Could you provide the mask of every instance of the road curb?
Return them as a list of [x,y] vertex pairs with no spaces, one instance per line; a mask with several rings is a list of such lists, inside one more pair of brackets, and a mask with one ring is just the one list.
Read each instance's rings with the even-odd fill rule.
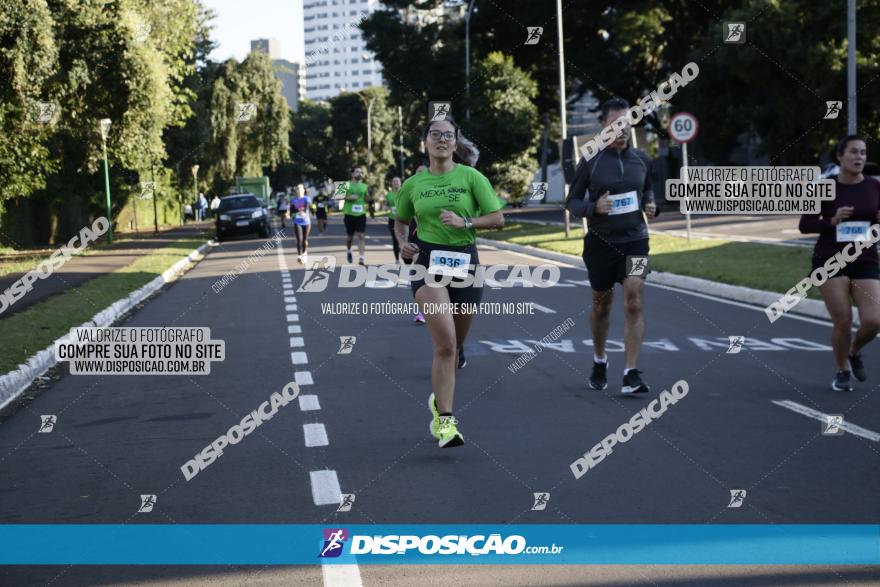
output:
[[[709,280],[665,272],[651,272],[648,278],[649,282],[739,302],[763,308],[779,300],[782,294],[740,286],[725,284]],[[504,242],[485,238],[478,238],[477,243],[572,265],[583,270],[583,260],[579,256],[549,251],[530,246]],[[818,319],[831,320],[823,301],[803,299],[787,313]]]
[[[85,327],[108,326],[145,299],[153,294],[165,285],[184,273],[188,264],[200,261],[204,253],[211,245],[210,240],[180,260],[151,281],[137,290],[118,300],[96,314],[88,321],[78,326]],[[5,408],[21,396],[34,380],[57,363],[54,353],[54,345],[69,335],[65,334],[47,347],[32,356],[16,370],[0,376],[0,411]]]

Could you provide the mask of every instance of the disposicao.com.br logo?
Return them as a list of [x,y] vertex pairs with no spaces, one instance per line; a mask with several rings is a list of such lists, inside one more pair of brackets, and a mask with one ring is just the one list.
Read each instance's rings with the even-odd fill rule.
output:
[[489,534],[465,535],[354,535],[350,536],[346,529],[333,528],[324,530],[324,541],[319,557],[324,558],[341,556],[346,543],[350,544],[348,555],[405,555],[411,552],[423,555],[463,555],[480,556],[485,555],[560,554],[565,547],[555,545],[529,546],[522,535],[511,535],[504,537],[496,533]]

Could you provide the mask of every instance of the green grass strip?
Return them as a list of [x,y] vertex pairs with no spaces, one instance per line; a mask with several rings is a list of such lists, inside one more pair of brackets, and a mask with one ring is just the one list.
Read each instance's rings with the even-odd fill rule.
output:
[[[737,242],[720,239],[693,239],[689,242],[686,238],[662,234],[651,234],[650,239],[650,262],[652,270],[667,272],[774,292],[784,293],[809,274],[811,253],[809,248]],[[563,230],[556,226],[545,226],[513,223],[497,231],[482,231],[478,234],[482,237],[545,249],[551,251],[581,256],[583,248],[583,231],[578,227],[572,229],[570,238],[566,239]],[[812,287],[808,297],[820,299],[817,289]]]
[[9,372],[34,354],[50,345],[54,340],[68,332],[70,328],[80,325],[116,301],[145,285],[206,241],[197,239],[182,239],[147,254],[125,267],[87,282],[62,294],[52,296],[6,318],[0,319],[0,374]]

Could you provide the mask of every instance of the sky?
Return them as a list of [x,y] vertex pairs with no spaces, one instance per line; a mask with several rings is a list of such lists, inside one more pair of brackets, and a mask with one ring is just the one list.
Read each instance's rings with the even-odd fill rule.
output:
[[211,55],[212,59],[219,61],[234,57],[240,61],[244,59],[250,50],[250,41],[260,38],[277,38],[281,43],[281,57],[290,61],[304,62],[304,48],[302,36],[302,0],[201,0],[203,4],[216,12],[217,16],[213,22],[214,28],[211,36],[219,44]]

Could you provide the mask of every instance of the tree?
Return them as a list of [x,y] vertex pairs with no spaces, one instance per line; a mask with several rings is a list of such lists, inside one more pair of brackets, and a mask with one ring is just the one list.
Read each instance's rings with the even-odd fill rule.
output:
[[[102,154],[98,120],[109,117],[113,124],[107,141],[114,183],[146,166],[148,159],[161,160],[164,156],[163,131],[191,115],[188,102],[192,97],[181,82],[191,70],[190,57],[199,25],[196,15],[198,5],[190,0],[122,0],[106,3],[79,2],[74,0],[35,0],[23,3],[15,0],[12,13],[4,6],[1,20],[18,15],[25,26],[17,54],[4,52],[18,67],[32,69],[33,90],[57,105],[57,120],[50,133],[25,127],[16,139],[0,139],[0,143],[38,145],[30,151],[34,166],[26,171],[33,177],[18,183],[16,206],[28,212],[27,224],[41,228],[27,238],[44,241],[64,238],[85,224],[92,212],[103,211],[103,191],[99,173]],[[113,186],[114,206],[118,211],[127,201],[131,191]],[[48,26],[56,48],[50,48]],[[4,36],[14,48],[14,37]],[[26,156],[15,160],[27,164]],[[54,50],[58,59],[50,58]]]
[[207,176],[215,192],[225,192],[237,176],[262,176],[264,168],[272,169],[289,160],[288,148],[289,112],[281,90],[281,83],[275,78],[270,58],[263,52],[252,52],[240,65],[234,58],[224,62],[219,68],[211,90],[210,107],[210,145],[205,149],[208,168]]
[[8,0],[0,14],[0,78],[7,80],[0,85],[0,185],[4,186],[0,194],[0,212],[4,201],[10,198],[27,196],[36,190],[45,187],[45,175],[57,168],[45,143],[58,118],[57,104],[50,100],[46,90],[49,79],[58,66],[58,51],[52,28],[52,18],[45,0]]
[[469,135],[481,149],[479,166],[497,189],[507,193],[516,199],[525,193],[534,173],[536,149],[540,140],[540,125],[537,108],[533,102],[538,92],[537,84],[522,70],[515,66],[511,57],[499,52],[493,52],[476,64],[474,71],[475,82],[472,87],[474,101]]

